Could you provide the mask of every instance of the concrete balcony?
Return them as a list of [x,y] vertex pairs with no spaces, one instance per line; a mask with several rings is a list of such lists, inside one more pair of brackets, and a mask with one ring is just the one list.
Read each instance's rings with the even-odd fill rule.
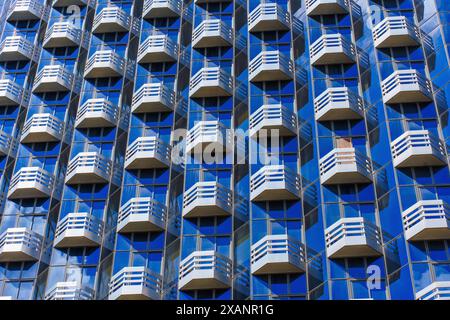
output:
[[320,159],[319,163],[320,177],[321,184],[325,185],[340,184],[368,183],[372,181],[372,172],[370,162],[366,156],[359,152],[355,148],[352,147],[348,148],[336,148],[331,151]]
[[290,15],[286,10],[276,3],[260,3],[256,8],[252,10],[248,16],[248,26],[249,32],[262,32],[266,31],[289,30],[290,28]]
[[232,275],[232,264],[230,259],[214,251],[210,250],[211,251],[195,251],[181,261],[179,269],[179,281],[178,285],[180,290],[192,290],[215,289],[222,289],[231,287]]
[[407,131],[391,142],[391,148],[394,166],[397,168],[410,167],[433,166],[439,166],[446,165],[446,159],[444,143],[434,136],[427,130],[412,130]]
[[166,35],[150,35],[144,42],[140,44],[138,52],[138,57],[137,59],[139,63],[153,63],[172,62],[178,60],[178,45]]
[[109,300],[160,300],[162,291],[162,277],[159,275],[142,266],[137,267],[126,267],[122,269],[111,278],[109,289]]
[[0,156],[7,156],[9,153],[10,148],[15,144],[15,142],[12,136],[0,130]]
[[450,300],[450,281],[434,281],[429,285],[416,293],[416,300]]
[[342,34],[324,34],[312,44],[310,48],[310,54],[311,64],[317,66],[324,65],[347,64],[355,63],[356,57],[356,51],[355,47],[352,43],[345,39]]
[[325,230],[326,249],[327,257],[332,259],[337,258],[344,258],[367,257],[378,256],[382,255],[381,239],[378,227],[361,217],[355,217],[353,218],[342,218],[333,224]]
[[166,230],[167,207],[163,204],[150,197],[138,197],[136,198],[132,198],[121,207],[119,212],[117,226],[117,232],[121,233],[142,232],[160,232]]
[[155,136],[149,136],[147,137],[139,137],[132,143],[128,147],[126,152],[125,165],[125,169],[143,169],[166,168],[170,167],[171,159],[171,146]]
[[192,47],[196,48],[219,47],[228,46],[232,46],[233,40],[232,30],[226,23],[219,19],[211,19],[202,21],[193,31],[192,38]]
[[250,181],[250,197],[251,201],[261,201],[284,200],[295,200],[300,198],[300,176],[295,172],[284,165],[266,165],[253,174],[252,175]]
[[27,61],[31,60],[36,61],[37,59],[38,47],[35,47],[34,44],[22,36],[9,36],[4,38],[0,45],[0,61]]
[[45,295],[45,300],[93,300],[95,295],[95,291],[89,287],[80,285],[75,281],[71,281],[69,282],[57,282],[55,286]]
[[190,81],[190,90],[189,94],[191,98],[209,97],[226,96],[231,96],[233,93],[233,81],[231,75],[224,70],[219,67],[205,67],[200,70],[194,75],[192,77]]
[[47,31],[45,35],[43,43],[43,47],[47,48],[70,47],[75,47],[80,45],[82,40],[82,31],[70,22],[64,21],[66,22],[55,22]]
[[67,7],[73,5],[80,6],[84,6],[88,5],[93,7],[95,5],[95,1],[97,0],[53,0],[52,6],[55,7]]
[[295,136],[297,133],[297,116],[291,110],[280,104],[270,104],[266,105],[263,105],[249,116],[249,129],[250,137],[254,137],[267,135],[271,136],[274,130],[278,130],[278,136]]
[[132,105],[131,109],[133,113],[143,113],[168,112],[172,111],[175,104],[175,93],[171,90],[161,83],[147,83],[142,86],[137,90],[133,96]]
[[39,167],[23,167],[13,175],[9,188],[8,195],[8,199],[16,199],[39,198],[46,198],[51,196],[54,180],[54,176],[47,171]]
[[78,109],[75,123],[75,127],[80,128],[94,128],[113,127],[117,125],[118,120],[119,116],[119,112],[118,107],[111,102],[103,98],[96,98],[94,99],[89,99]]
[[10,7],[7,16],[7,20],[10,21],[36,20],[39,20],[45,16],[48,12],[47,7],[43,3],[45,2],[41,0],[16,0]]
[[305,0],[306,8],[306,14],[309,16],[323,15],[338,14],[345,14],[349,12],[349,7],[348,0]]
[[411,241],[436,240],[441,240],[450,239],[450,209],[448,205],[441,200],[421,200],[404,211],[402,212],[402,216],[405,233],[405,239]]
[[160,18],[177,17],[181,15],[181,0],[145,0],[143,10],[143,18],[146,19]]
[[293,61],[279,51],[262,51],[253,59],[251,61],[248,68],[249,74],[249,80],[253,82],[267,81],[282,80],[289,80],[293,78],[294,67]]
[[264,237],[251,246],[251,271],[253,275],[273,274],[302,273],[306,271],[304,246],[298,241],[291,238],[287,235],[283,235],[268,235]]
[[103,233],[103,221],[95,217],[88,213],[82,212],[70,213],[58,222],[55,233],[54,247],[59,248],[82,247],[96,247],[101,245]]
[[209,150],[213,149],[217,151],[226,152],[232,150],[233,139],[231,131],[224,126],[219,120],[211,120],[209,121],[199,121],[188,131],[186,139],[186,153],[197,154],[202,154],[207,147]]
[[132,18],[127,12],[120,8],[115,6],[108,6],[110,7],[105,7],[95,16],[92,29],[92,33],[99,33],[122,32],[128,32],[132,24]]
[[213,216],[228,216],[232,214],[232,194],[231,190],[215,181],[202,181],[195,184],[187,190],[185,192],[183,196],[183,210],[182,214],[184,218],[210,217]]
[[59,119],[51,114],[47,113],[41,113],[37,114],[34,114],[26,121],[22,130],[21,143],[32,143],[53,142],[61,140],[64,128],[64,122]]
[[33,93],[55,92],[66,91],[70,91],[74,82],[75,76],[72,71],[71,73],[61,65],[46,65],[39,71],[34,81],[33,88]]
[[97,78],[116,77],[120,77],[125,75],[126,69],[126,60],[112,50],[104,50],[100,51],[97,51],[89,58],[85,68],[84,78]]
[[385,104],[408,103],[428,102],[432,101],[432,91],[430,82],[415,69],[410,69],[408,70],[399,70],[395,71],[383,81],[382,80],[381,86],[383,97],[383,101]]
[[364,111],[363,102],[361,98],[346,87],[336,87],[332,88],[329,88],[317,97],[314,100],[315,119],[318,121],[349,120],[358,119],[362,119],[364,116]]
[[41,235],[27,228],[22,227],[18,228],[9,228],[0,235],[0,262],[11,262],[34,261],[39,260],[43,240]]
[[110,160],[105,158],[100,154],[96,152],[81,152],[76,155],[69,163],[66,178],[66,184],[83,184],[106,183],[110,181],[110,176],[112,168],[112,164]]
[[373,36],[374,44],[376,48],[402,47],[412,46],[416,46],[420,44],[420,38],[419,29],[412,24],[408,20],[405,16],[392,16],[390,17],[386,17],[373,28]]
[[25,92],[22,86],[19,85],[12,80],[8,79],[0,79],[0,105],[7,106],[16,106],[22,104]]

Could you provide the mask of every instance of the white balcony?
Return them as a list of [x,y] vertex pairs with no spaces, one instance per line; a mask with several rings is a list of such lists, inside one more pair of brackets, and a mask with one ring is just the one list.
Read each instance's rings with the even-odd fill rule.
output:
[[75,281],[71,281],[69,282],[57,282],[55,286],[45,295],[45,300],[94,300],[95,291],[89,287],[80,285]]
[[217,151],[226,152],[232,150],[233,139],[231,131],[224,126],[219,120],[211,120],[209,121],[199,121],[188,131],[186,139],[186,153],[199,154],[203,153],[205,149],[211,150],[213,149]]
[[249,80],[253,82],[267,81],[282,80],[288,80],[292,79],[294,70],[293,61],[279,51],[262,51],[253,59],[251,61],[248,68],[249,74]]
[[18,228],[9,228],[0,235],[0,262],[9,262],[32,261],[40,260],[39,259],[43,240],[41,235],[27,228],[22,227]]
[[132,143],[128,147],[126,152],[125,165],[125,169],[143,169],[166,168],[170,167],[171,159],[171,146],[155,136],[149,136],[147,137],[139,137]]
[[61,140],[64,128],[64,122],[59,119],[51,114],[47,113],[40,113],[36,114],[33,114],[25,123],[22,130],[21,143],[30,143],[53,142]]
[[256,275],[269,274],[303,273],[306,269],[305,262],[305,257],[304,246],[298,241],[291,238],[287,235],[267,235],[251,246],[251,272]]
[[208,217],[215,216],[227,216],[232,214],[232,191],[216,181],[202,181],[196,183],[183,193],[183,210],[182,214],[184,218]]
[[348,13],[349,7],[348,0],[305,0],[306,8],[306,12],[308,16],[322,15],[339,14],[343,14]]
[[163,204],[150,197],[140,197],[136,198],[132,198],[121,207],[119,212],[117,226],[117,232],[121,233],[140,232],[159,232],[165,230],[166,226],[167,207]]
[[197,48],[218,47],[227,46],[231,46],[233,42],[232,30],[226,23],[219,19],[211,19],[202,21],[193,31],[192,38],[192,47]]
[[118,107],[111,102],[103,98],[96,98],[87,100],[78,110],[75,123],[75,127],[80,128],[94,128],[113,127],[117,125],[119,114]]
[[96,51],[89,59],[86,65],[84,77],[87,78],[97,78],[116,77],[120,77],[124,75],[126,71],[126,60],[115,52],[111,50],[103,50],[99,51]]
[[68,47],[72,47],[81,45],[82,35],[82,31],[78,28],[72,23],[67,21],[65,22],[55,22],[47,31],[45,35],[43,43],[43,47],[47,48]]
[[0,156],[7,156],[11,147],[14,143],[14,140],[12,136],[0,130]]
[[189,94],[191,98],[206,97],[231,96],[233,93],[233,84],[232,80],[231,75],[224,70],[219,67],[205,67],[200,70],[194,75],[192,77],[190,81],[190,90]]
[[399,70],[395,71],[383,81],[382,80],[381,86],[383,97],[383,102],[386,104],[407,103],[426,102],[432,101],[432,91],[430,82],[415,69],[410,69],[408,70]]
[[82,212],[70,213],[58,222],[55,233],[54,247],[59,248],[82,247],[96,247],[101,245],[103,232],[103,222],[99,219],[88,213]]
[[450,300],[450,281],[434,281],[429,285],[416,293],[416,300]]
[[286,166],[284,165],[266,165],[261,168],[251,176],[250,183],[250,197],[251,201],[261,201],[284,200],[294,200],[300,198],[300,176],[295,172]]
[[276,31],[279,30],[290,30],[290,18],[289,14],[286,10],[276,3],[260,3],[256,8],[251,11],[248,17],[248,28],[250,32]]
[[293,111],[280,104],[270,104],[266,105],[263,105],[249,116],[249,132],[251,137],[255,137],[259,135],[263,136],[266,135],[270,136],[273,130],[277,130],[277,134],[280,136],[295,136],[297,132],[297,117]]
[[94,6],[96,0],[53,0],[53,4],[52,2],[53,7],[67,7],[72,5],[81,6],[89,5],[90,6]]
[[331,151],[320,159],[319,163],[320,177],[321,184],[327,185],[336,184],[370,183],[372,179],[371,172],[372,172],[370,162],[366,156],[359,152],[355,148],[351,147],[349,148],[336,148]]
[[72,71],[70,72],[60,65],[46,65],[39,71],[34,81],[33,88],[33,92],[38,93],[48,92],[71,91],[75,76]]
[[410,130],[402,134],[391,143],[391,148],[394,166],[397,168],[409,167],[432,166],[441,166],[446,164],[445,148],[444,143],[434,136],[427,130]]
[[315,120],[320,121],[349,120],[358,119],[362,119],[364,116],[364,109],[362,99],[348,88],[346,87],[336,87],[332,88],[329,88],[314,99]]
[[95,16],[92,29],[92,33],[100,33],[121,32],[125,32],[129,31],[132,24],[132,17],[122,9],[118,7],[114,6],[108,6],[110,7],[105,7]]
[[109,289],[109,300],[160,300],[162,291],[162,277],[159,275],[142,266],[137,267],[126,267],[122,269],[111,278]]
[[34,44],[22,36],[9,36],[4,38],[0,45],[0,61],[15,61],[36,60],[38,51]]
[[81,152],[76,155],[69,163],[66,178],[66,184],[83,184],[106,183],[110,180],[110,176],[112,168],[112,164],[110,160],[105,158],[100,154],[96,152]]
[[439,240],[450,239],[450,210],[448,205],[441,200],[421,200],[404,211],[402,212],[402,216],[406,240],[412,241],[435,240]]
[[54,176],[47,171],[39,167],[23,167],[15,173],[11,180],[8,193],[8,199],[42,198],[51,197],[52,189],[54,181]]
[[181,0],[145,0],[143,10],[143,15],[144,19],[162,18],[173,17],[177,17],[181,15]]
[[143,113],[164,112],[168,112],[172,111],[175,103],[175,93],[171,90],[161,83],[147,83],[142,86],[137,90],[133,96],[132,105],[131,109],[133,113]]
[[166,35],[151,35],[139,46],[138,55],[137,59],[139,63],[153,63],[172,62],[178,60],[178,48],[177,44]]
[[376,48],[402,47],[410,46],[417,46],[420,42],[419,37],[420,39],[419,29],[411,23],[408,20],[405,16],[392,16],[390,17],[386,17],[373,28],[373,36],[374,44]]
[[179,281],[178,285],[180,290],[191,290],[214,289],[222,289],[231,287],[232,275],[232,264],[230,259],[212,250],[210,251],[195,251],[181,261],[179,269]]
[[44,1],[40,0],[16,0],[10,7],[10,9],[7,15],[7,20],[10,21],[33,20],[38,20],[44,17],[48,10],[44,4],[43,5]]
[[345,39],[342,34],[325,34],[319,38],[311,45],[310,50],[310,54],[311,64],[316,66],[323,65],[346,64],[354,63],[356,58],[356,51],[355,47],[352,43]]
[[378,256],[382,255],[382,251],[380,234],[378,227],[361,217],[355,217],[353,218],[342,218],[333,224],[325,230],[326,249],[327,257],[330,258],[343,258],[366,257]]
[[18,105],[22,104],[22,100],[25,92],[22,86],[19,85],[13,81],[8,79],[0,79],[0,105],[5,106]]

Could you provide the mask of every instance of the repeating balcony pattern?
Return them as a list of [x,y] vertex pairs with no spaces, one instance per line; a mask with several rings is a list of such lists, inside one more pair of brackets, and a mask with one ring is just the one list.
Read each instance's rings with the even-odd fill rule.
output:
[[165,205],[150,197],[136,197],[138,198],[133,198],[126,202],[121,208],[119,212],[117,224],[117,231],[121,233],[138,232],[157,232],[165,230],[166,226],[167,208]]
[[126,267],[122,269],[111,278],[109,292],[109,300],[160,300],[162,291],[162,277],[159,275],[144,267],[140,266],[141,267]]
[[0,236],[0,262],[10,262],[33,261],[39,260],[43,238],[42,240],[42,236],[27,228],[22,227],[20,228],[7,228]]
[[8,13],[7,18],[8,21],[12,21],[35,20],[39,20],[42,18],[46,20],[48,15],[49,10],[43,3],[41,0],[16,0],[11,6]]
[[311,45],[310,50],[310,58],[311,64],[317,66],[324,65],[345,64],[354,63],[356,58],[356,49],[354,45],[350,42],[346,40],[342,34],[325,34],[320,37]]
[[101,50],[95,52],[89,59],[86,65],[84,77],[87,78],[97,78],[116,77],[120,77],[125,75],[127,71],[127,65],[126,60],[113,51],[111,50]]
[[252,59],[249,65],[249,80],[255,82],[265,81],[284,80],[289,80],[293,78],[294,68],[293,61],[279,51],[263,51],[257,55],[254,59]]
[[77,93],[79,90],[78,85],[74,85],[74,82],[78,82],[75,75],[64,67],[60,65],[47,65],[42,68],[38,73],[35,79],[33,87],[33,93],[55,92],[68,91],[73,90]]
[[274,132],[280,136],[294,136],[297,132],[297,118],[294,112],[280,104],[269,104],[262,106],[250,115],[249,120],[249,133],[251,137],[270,135]]
[[291,169],[284,165],[266,165],[253,174],[252,175],[250,181],[250,195],[251,201],[290,200],[300,199],[300,176]]
[[26,121],[22,130],[21,143],[32,143],[53,142],[61,140],[64,128],[64,123],[59,119],[51,114],[47,113],[37,113],[39,114],[34,114]]
[[173,110],[175,102],[175,93],[171,90],[161,83],[148,83],[139,88],[133,96],[132,105],[132,109],[131,107],[133,113],[160,112],[168,112]]
[[15,146],[15,142],[12,136],[0,130],[0,156],[6,156],[9,154],[11,147]]
[[78,46],[81,44],[83,32],[72,23],[64,21],[66,22],[55,22],[47,31],[45,35],[43,43],[43,47],[47,48],[70,47]]
[[348,0],[305,0],[306,12],[308,16],[324,15],[337,14],[344,14],[349,11],[349,7]]
[[55,286],[45,295],[45,300],[93,300],[95,295],[95,291],[89,287],[80,285],[75,281],[69,281],[67,282],[57,282]]
[[435,137],[427,130],[410,130],[402,134],[391,143],[391,148],[394,166],[397,168],[411,167],[432,166],[441,166],[446,164],[445,146],[439,139]]
[[433,282],[429,285],[416,293],[416,300],[450,300],[450,281],[436,281],[434,282]]
[[315,119],[318,121],[349,120],[356,119],[360,119],[364,117],[364,109],[362,99],[354,93],[350,91],[350,89],[346,87],[335,87],[333,88],[329,88],[322,93],[316,98],[314,100]]
[[119,113],[118,107],[111,102],[104,98],[95,98],[93,99],[89,99],[78,109],[75,123],[75,127],[80,128],[91,128],[108,127],[112,127],[116,126],[118,121]]
[[125,167],[127,169],[143,169],[166,168],[170,166],[171,158],[171,146],[155,136],[150,136],[148,137],[138,137],[133,143],[129,145],[126,152]]
[[138,52],[138,59],[137,57],[139,63],[153,63],[172,62],[178,60],[178,45],[166,35],[150,35],[140,46]]
[[69,163],[66,178],[66,184],[83,184],[106,183],[110,180],[112,165],[111,161],[107,159],[97,152],[80,152]]
[[93,24],[92,31],[95,33],[122,32],[129,32],[133,22],[131,16],[121,8],[114,6],[109,6],[103,8],[95,17]]
[[195,74],[191,77],[190,84],[190,90],[189,94],[191,98],[209,97],[224,96],[231,96],[233,92],[233,83],[231,75],[224,70],[219,67],[206,67],[201,69]]
[[275,274],[298,273],[302,273],[306,271],[305,262],[305,257],[304,246],[298,241],[291,238],[287,235],[284,235],[267,235],[251,246],[251,270],[252,274]]
[[4,38],[0,45],[0,61],[18,61],[31,60],[36,61],[38,57],[39,52],[38,47],[35,47],[33,43],[22,36],[9,36]]
[[177,17],[181,15],[181,0],[145,0],[144,3],[143,13],[143,17],[146,19],[158,18]]
[[27,104],[28,102],[29,95],[20,85],[9,79],[0,79],[0,105],[7,106]]
[[214,251],[195,251],[181,261],[179,269],[179,280],[178,285],[180,290],[191,290],[214,289],[221,289],[231,287],[232,267],[231,260],[228,258]]
[[430,82],[415,69],[410,69],[408,70],[399,70],[395,71],[383,81],[382,80],[381,86],[383,97],[383,102],[386,104],[409,103],[426,102],[432,101],[432,91]]
[[231,46],[233,42],[232,30],[227,24],[219,19],[209,19],[201,22],[194,30],[192,34],[192,47],[197,48],[218,47],[227,46]]
[[266,31],[289,30],[290,28],[290,15],[286,10],[276,3],[260,3],[256,8],[251,11],[248,17],[248,28],[250,32],[262,32]]
[[54,180],[55,180],[53,175],[47,171],[39,167],[21,167],[13,176],[9,187],[8,196],[9,199],[43,198],[50,197],[52,191]]
[[233,138],[230,130],[225,127],[219,120],[212,120],[208,121],[199,121],[188,131],[186,139],[186,153],[199,154],[204,152],[205,148],[223,151],[226,152],[232,150],[232,140]]
[[183,211],[182,213],[184,218],[210,217],[213,216],[227,216],[232,214],[233,199],[231,190],[216,181],[202,181],[196,183],[186,191],[183,196]]
[[58,248],[83,247],[96,247],[101,245],[103,232],[103,223],[104,222],[88,213],[83,212],[79,213],[70,213],[58,222],[55,233],[54,247]]
[[420,38],[419,29],[409,22],[405,16],[393,16],[389,17],[386,17],[373,28],[373,37],[375,48],[405,47],[408,46],[415,46],[419,44]]

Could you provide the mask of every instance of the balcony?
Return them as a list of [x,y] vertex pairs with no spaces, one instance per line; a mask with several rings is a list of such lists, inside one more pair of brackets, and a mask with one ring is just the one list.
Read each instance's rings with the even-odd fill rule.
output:
[[86,184],[105,183],[109,182],[112,168],[112,164],[110,160],[105,158],[100,154],[96,152],[80,152],[69,162],[66,179],[66,184]]
[[293,65],[293,61],[279,51],[264,51],[260,53],[253,59],[251,61],[248,68],[249,74],[249,80],[253,82],[267,81],[282,80],[288,80],[292,79],[294,70]]
[[227,24],[219,19],[211,19],[202,21],[194,30],[192,36],[192,47],[197,48],[217,47],[228,46],[232,46],[233,42],[232,30]]
[[103,232],[103,223],[104,222],[88,213],[81,212],[77,213],[70,213],[58,222],[55,233],[54,247],[59,248],[82,247],[96,247],[101,245]]
[[375,47],[380,49],[383,48],[399,47],[416,46],[420,44],[420,36],[418,28],[408,21],[408,19],[404,16],[392,16],[390,17],[386,17],[373,28],[373,38]]
[[205,67],[192,76],[190,83],[190,91],[189,93],[191,98],[210,97],[231,96],[233,93],[233,81],[230,74],[229,74],[224,70],[219,67]]
[[64,122],[59,119],[51,114],[47,113],[41,113],[37,114],[34,114],[26,121],[22,130],[21,143],[32,143],[53,142],[61,140],[64,128]]
[[448,205],[441,200],[422,200],[402,212],[402,216],[406,240],[413,241],[436,240],[441,240],[450,239],[450,210]]
[[0,156],[7,156],[11,147],[14,143],[14,140],[12,136],[0,130]]
[[249,132],[251,137],[254,137],[267,135],[270,136],[276,129],[278,136],[295,136],[297,132],[297,116],[291,110],[280,104],[269,104],[267,105],[263,105],[258,109],[252,113],[249,119]]
[[127,169],[143,169],[166,168],[170,167],[171,159],[171,146],[155,136],[149,136],[147,137],[138,137],[133,143],[129,145],[126,152],[125,167]]
[[37,49],[35,52],[35,48],[34,44],[22,36],[9,36],[4,38],[4,39],[0,45],[0,61],[16,61],[37,60]]
[[76,281],[72,281],[68,282],[57,282],[55,286],[45,295],[45,300],[94,300],[95,291],[87,286],[83,286],[79,285]]
[[305,262],[305,254],[303,245],[298,241],[291,238],[287,235],[268,235],[264,237],[251,246],[251,272],[256,275],[269,274],[303,273],[306,269]]
[[41,0],[16,0],[12,6],[11,6],[7,16],[7,20],[10,21],[37,20],[39,20],[48,12],[46,7]]
[[136,91],[133,97],[132,104],[132,113],[145,113],[168,112],[172,111],[175,103],[175,93],[169,89],[161,83],[148,83],[140,87],[138,91]]
[[362,119],[364,116],[364,111],[363,102],[361,98],[346,87],[334,87],[326,90],[316,98],[314,100],[315,119],[318,121],[349,120],[358,119]]
[[336,148],[331,151],[320,159],[319,163],[320,177],[321,184],[326,185],[341,184],[368,183],[372,181],[371,173],[372,173],[370,162],[366,156],[359,152],[355,148],[351,147],[349,148]]
[[27,228],[22,227],[20,228],[9,228],[0,235],[0,262],[11,262],[34,261],[39,260],[43,240],[41,235]]
[[11,180],[9,188],[8,197],[10,199],[44,198],[51,197],[52,189],[54,181],[54,176],[47,171],[39,167],[23,167],[15,173]]
[[74,72],[70,72],[60,65],[46,65],[39,71],[35,79],[33,87],[33,92],[36,93],[52,92],[69,91],[71,90],[75,77]]
[[70,47],[75,47],[81,44],[82,35],[82,31],[70,22],[55,22],[47,31],[45,35],[43,43],[43,47],[47,48]]
[[188,131],[186,139],[186,153],[198,154],[202,154],[207,147],[209,151],[213,149],[217,151],[226,152],[232,149],[233,138],[232,135],[231,130],[227,129],[219,120],[211,120],[209,121],[199,121]]
[[324,34],[312,44],[310,50],[310,54],[311,64],[317,66],[324,65],[347,64],[354,63],[356,58],[356,50],[354,45],[344,38],[344,36],[340,34]]
[[0,105],[5,106],[16,106],[22,104],[22,100],[24,96],[24,91],[23,87],[19,85],[12,80],[6,79],[0,79]]
[[178,285],[180,290],[192,290],[215,289],[222,289],[231,287],[232,275],[232,264],[230,259],[214,251],[195,251],[181,261],[179,269],[179,281]]
[[145,0],[144,4],[143,13],[143,18],[146,19],[160,18],[177,17],[181,15],[181,0]]
[[383,101],[385,104],[408,103],[428,102],[432,101],[432,91],[430,82],[415,69],[410,69],[408,70],[399,70],[395,71],[383,81],[382,80],[381,86],[383,97]]
[[256,8],[251,11],[248,17],[248,26],[249,32],[262,32],[267,31],[290,30],[290,18],[289,14],[286,10],[276,3],[260,3]]
[[86,65],[84,77],[87,78],[97,78],[116,77],[120,77],[124,75],[126,70],[126,60],[113,51],[111,50],[105,50],[101,51],[96,51],[89,59]]
[[348,0],[306,0],[306,12],[308,16],[324,15],[337,14],[344,14],[348,13],[349,9]]
[[92,32],[95,33],[129,32],[132,22],[132,18],[130,15],[120,8],[115,6],[108,6],[110,7],[105,7],[96,15],[93,23]]
[[407,131],[391,142],[391,148],[394,166],[397,168],[410,167],[433,166],[441,166],[446,164],[445,146],[442,141],[435,137],[427,130],[412,130]]
[[210,217],[213,216],[227,216],[232,214],[232,191],[216,181],[202,181],[195,184],[187,190],[185,192],[183,196],[183,210],[182,214],[184,218]]
[[162,277],[159,275],[142,266],[138,267],[126,267],[122,269],[111,278],[109,289],[109,300],[160,300],[162,291]]
[[138,59],[137,57],[139,63],[155,63],[172,62],[178,60],[178,48],[177,44],[166,35],[150,35],[144,42],[140,44],[138,52]]
[[434,281],[429,285],[416,293],[416,300],[450,300],[450,281]]
[[94,128],[113,127],[117,125],[119,114],[118,107],[111,102],[103,98],[96,98],[94,99],[89,99],[78,109],[75,123],[75,127],[80,128]]
[[325,230],[326,250],[328,258],[344,258],[367,257],[378,256],[382,255],[381,239],[378,227],[360,217],[355,217],[353,218],[342,218],[333,224]]
[[137,198],[132,198],[121,207],[119,212],[117,226],[117,232],[121,233],[142,232],[159,232],[165,230],[167,213],[167,207],[163,204],[152,198],[148,197],[139,197]]
[[261,201],[284,200],[295,200],[300,198],[300,176],[295,172],[286,166],[284,165],[266,165],[259,169],[256,173],[252,174],[250,184],[250,197],[251,201]]

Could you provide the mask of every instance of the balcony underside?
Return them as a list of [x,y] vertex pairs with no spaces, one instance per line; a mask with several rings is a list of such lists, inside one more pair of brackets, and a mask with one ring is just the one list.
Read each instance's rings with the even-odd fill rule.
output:
[[282,80],[291,80],[292,76],[287,74],[281,70],[277,69],[273,70],[264,70],[256,73],[250,80],[250,81],[257,82],[267,81]]
[[90,236],[88,231],[80,229],[76,231],[71,230],[70,232],[65,232],[61,235],[56,238],[54,242],[54,247],[59,248],[82,247],[96,247],[101,245]]
[[402,158],[405,160],[399,159],[397,159],[395,166],[395,167],[400,168],[411,167],[434,166],[440,166],[445,165],[445,162],[440,158],[432,154],[420,154],[422,155],[412,154],[415,152],[411,151],[409,156],[402,154]]

